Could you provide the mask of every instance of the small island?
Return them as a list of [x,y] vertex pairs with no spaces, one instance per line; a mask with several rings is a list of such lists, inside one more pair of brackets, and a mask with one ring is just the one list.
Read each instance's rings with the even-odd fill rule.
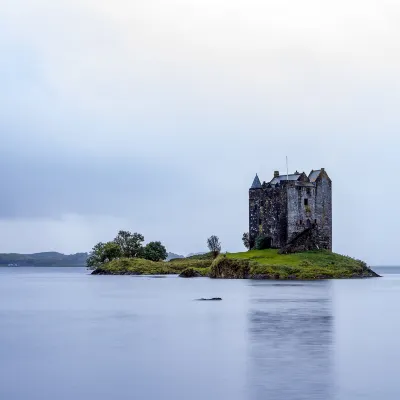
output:
[[173,260],[168,262],[160,261],[156,262],[139,258],[119,258],[103,264],[95,269],[91,274],[98,275],[157,275],[178,274],[182,277],[204,277],[228,279],[263,279],[286,280],[306,280],[356,278],[378,277],[379,275],[372,271],[364,262],[325,250],[311,251],[289,254],[281,254],[275,249],[266,249],[262,250],[251,250],[246,252],[221,254],[214,259],[212,253]]
[[256,279],[301,280],[356,278],[376,277],[380,276],[370,269],[365,262],[332,252],[332,182],[325,169],[321,168],[307,174],[298,172],[282,175],[277,170],[270,181],[261,183],[257,174],[249,190],[249,231],[244,233],[242,239],[247,252],[221,254],[221,245],[218,237],[213,235],[206,242],[211,253],[166,261],[167,255],[166,248],[159,242],[151,242],[142,247],[144,238],[141,234],[120,231],[114,241],[96,245],[88,259],[88,266],[94,269],[93,275],[153,275],[176,274],[184,278],[206,277],[228,279]]

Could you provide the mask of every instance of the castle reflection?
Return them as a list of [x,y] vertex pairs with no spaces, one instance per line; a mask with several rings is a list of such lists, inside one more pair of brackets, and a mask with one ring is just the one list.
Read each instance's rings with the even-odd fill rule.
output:
[[332,348],[333,332],[333,321],[331,305],[331,283],[327,281],[297,283],[278,283],[262,281],[250,283],[249,289],[251,305],[248,316],[249,350],[248,377],[247,382],[250,399],[255,400],[267,399],[272,400],[328,400],[332,398],[333,384],[332,372],[333,366]]

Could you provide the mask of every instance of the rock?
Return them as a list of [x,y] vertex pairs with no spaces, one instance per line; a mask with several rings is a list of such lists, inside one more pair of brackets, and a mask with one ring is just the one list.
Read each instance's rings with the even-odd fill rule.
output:
[[196,299],[199,301],[219,301],[223,299],[219,297],[214,297],[216,298],[204,298]]
[[245,259],[244,260],[236,259],[230,259],[225,256],[227,255],[220,255],[217,259],[216,258],[211,266],[210,276],[211,278],[234,279],[245,279],[249,277],[250,267],[250,261]]
[[179,276],[179,277],[188,278],[202,277],[201,273],[192,268],[185,268],[187,269],[183,270]]

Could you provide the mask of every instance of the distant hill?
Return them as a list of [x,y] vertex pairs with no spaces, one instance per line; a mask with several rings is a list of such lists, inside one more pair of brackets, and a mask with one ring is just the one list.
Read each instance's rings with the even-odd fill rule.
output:
[[180,255],[174,253],[168,252],[168,256],[166,260],[166,261],[170,261],[172,259],[181,259],[191,257],[201,256],[209,253],[205,252],[190,253],[186,256]]
[[[56,252],[43,252],[39,253],[28,254],[8,253],[0,254],[0,266],[50,266],[67,267],[71,266],[76,267],[82,267],[86,266],[86,261],[89,253],[79,253],[68,255]],[[175,253],[169,252],[168,253],[167,261],[174,259],[181,259],[186,257]],[[188,257],[199,256],[207,253],[202,252],[197,253],[192,253],[188,255]]]
[[46,266],[69,267],[81,267],[86,266],[87,253],[79,253],[68,255],[56,252],[41,252],[43,253],[25,254],[12,253],[4,254],[6,253],[0,254],[0,266],[6,266],[10,265],[15,266]]
[[168,252],[168,255],[166,261],[168,261],[172,259],[176,259],[183,258],[185,257],[183,255],[179,255],[171,252]]
[[209,252],[199,252],[195,253],[190,253],[186,256],[188,257],[190,257],[194,256],[207,254]]

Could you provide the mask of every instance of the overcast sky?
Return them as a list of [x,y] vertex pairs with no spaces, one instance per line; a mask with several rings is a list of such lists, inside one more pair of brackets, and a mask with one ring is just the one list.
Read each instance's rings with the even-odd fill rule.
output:
[[333,181],[334,251],[365,259],[369,264],[400,264],[399,241],[400,162],[398,155],[400,144],[400,6],[397,0],[178,0],[0,0],[0,168],[2,181],[0,200],[0,252],[29,252],[55,250],[67,253],[90,250],[94,243],[112,239],[120,228],[144,233],[146,240],[161,240],[170,251],[183,254],[205,250],[206,237],[218,234],[226,251],[242,251],[241,235],[248,227],[248,189],[257,171],[261,180],[270,180],[275,169],[285,171],[285,155],[289,157],[289,170],[310,171],[324,166]]

